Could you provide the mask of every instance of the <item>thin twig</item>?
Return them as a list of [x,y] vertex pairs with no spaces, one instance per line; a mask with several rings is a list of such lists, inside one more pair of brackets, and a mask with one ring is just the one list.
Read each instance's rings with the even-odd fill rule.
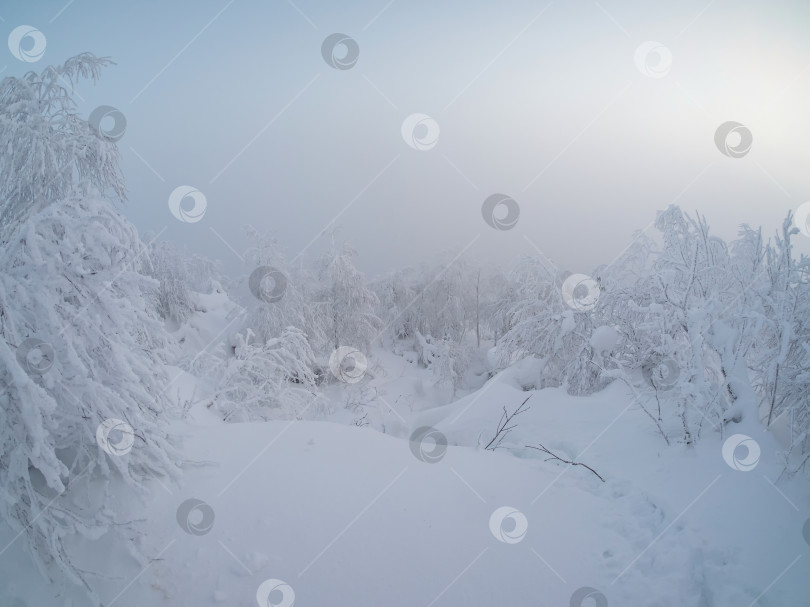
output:
[[493,437],[485,447],[485,450],[496,450],[500,445],[503,440],[516,425],[514,424],[509,425],[516,416],[528,410],[523,408],[531,397],[529,395],[512,414],[508,413],[505,406],[503,408],[503,412],[501,417],[495,434]]
[[575,466],[582,466],[588,469],[594,474],[603,482],[606,480],[592,468],[584,463],[564,459],[555,454],[538,442],[539,447],[527,445],[524,447],[541,451],[549,455],[550,457],[543,461],[556,460],[561,461],[561,462]]

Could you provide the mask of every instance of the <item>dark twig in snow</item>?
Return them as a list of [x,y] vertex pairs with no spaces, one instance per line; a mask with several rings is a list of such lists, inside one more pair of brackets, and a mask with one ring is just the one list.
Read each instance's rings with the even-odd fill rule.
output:
[[494,436],[485,447],[485,450],[496,450],[500,445],[503,440],[516,425],[512,422],[516,416],[528,410],[528,408],[524,409],[524,407],[531,396],[528,396],[512,414],[508,413],[504,405],[503,412],[499,422],[498,427]]
[[540,443],[539,442],[537,447],[528,445],[524,447],[537,450],[547,453],[550,457],[543,461],[556,460],[561,461],[561,462],[575,466],[582,466],[588,469],[594,474],[603,482],[606,480],[592,468],[584,463],[576,462],[562,458],[552,452]]

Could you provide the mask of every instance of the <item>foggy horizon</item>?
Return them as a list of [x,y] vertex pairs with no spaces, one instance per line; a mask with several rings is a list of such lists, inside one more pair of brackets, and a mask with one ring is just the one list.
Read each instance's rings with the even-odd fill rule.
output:
[[[810,46],[798,17],[810,17],[810,7],[800,2],[715,4],[700,1],[667,7],[637,6],[630,2],[514,3],[496,8],[477,1],[460,11],[451,4],[358,2],[341,8],[321,2],[278,2],[256,6],[239,2],[145,3],[123,9],[101,3],[6,3],[0,12],[5,30],[22,23],[41,30],[48,45],[37,62],[7,61],[2,76],[17,75],[86,51],[115,60],[95,86],[86,82],[76,88],[80,114],[86,117],[99,105],[111,106],[125,115],[126,131],[118,142],[130,199],[123,210],[143,235],[152,234],[224,264],[227,273],[241,274],[248,270],[230,248],[242,255],[245,225],[277,237],[288,259],[318,257],[330,243],[322,232],[333,228],[359,251],[358,266],[373,277],[426,261],[438,253],[464,251],[472,260],[507,268],[520,256],[541,252],[557,266],[584,273],[612,260],[671,203],[706,216],[714,234],[730,241],[743,223],[762,228],[766,239],[778,231],[786,214],[808,199],[806,170],[810,155],[799,136],[810,124],[799,100],[809,91]],[[173,189],[186,184],[200,190],[208,202],[204,218],[191,225],[176,221],[166,203]],[[481,206],[488,196],[501,193],[516,200],[521,214],[513,230],[495,231],[482,221]],[[737,120],[752,132],[753,144],[744,158],[720,155],[713,139],[718,126]],[[322,57],[322,42],[334,32],[354,38],[360,55],[349,69],[333,69]],[[440,130],[429,149],[412,149],[401,135],[404,120],[415,113],[428,115]],[[634,55],[647,41],[658,41],[670,55],[662,60],[655,46],[647,54],[644,74]],[[798,250],[810,252],[804,238]],[[338,44],[335,57],[347,51]]]

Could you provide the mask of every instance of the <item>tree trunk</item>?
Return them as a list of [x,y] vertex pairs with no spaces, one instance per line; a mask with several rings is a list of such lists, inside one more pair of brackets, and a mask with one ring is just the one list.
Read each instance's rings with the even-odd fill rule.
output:
[[777,363],[776,366],[773,386],[769,411],[767,425],[766,427],[770,427],[775,404],[779,374],[779,363]]

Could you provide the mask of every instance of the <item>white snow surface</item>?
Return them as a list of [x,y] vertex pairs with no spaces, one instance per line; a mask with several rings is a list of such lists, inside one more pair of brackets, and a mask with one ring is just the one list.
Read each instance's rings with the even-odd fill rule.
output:
[[[359,386],[329,385],[335,415],[323,421],[298,420],[227,424],[214,417],[203,398],[206,380],[171,368],[173,397],[190,405],[189,417],[172,428],[184,436],[185,473],[177,486],[154,479],[148,502],[111,486],[122,519],[135,520],[143,535],[135,542],[150,561],[144,569],[119,542],[75,540],[70,547],[107,606],[242,606],[291,604],[279,589],[257,604],[256,590],[267,579],[281,580],[293,590],[295,605],[414,606],[569,606],[576,589],[589,586],[604,595],[605,605],[659,607],[810,606],[810,547],[801,532],[810,514],[810,489],[799,479],[779,482],[778,443],[766,433],[756,437],[762,452],[757,468],[747,472],[732,469],[722,458],[722,436],[707,426],[696,446],[666,445],[620,381],[589,397],[571,397],[562,389],[533,389],[538,361],[527,358],[485,382],[481,388],[448,404],[431,385],[429,372],[404,358],[378,349],[362,389],[377,396],[369,405],[371,427],[350,426],[344,406],[348,392]],[[18,538],[0,554],[0,606],[76,607],[87,604],[81,589],[43,582]],[[223,303],[212,296],[209,308],[182,330],[190,352],[200,349],[227,324]],[[431,464],[416,457],[408,435],[422,425],[441,431],[449,445],[443,458]],[[182,530],[177,509],[191,497],[207,503],[215,515],[210,531],[197,535]],[[527,411],[515,418],[516,425],[496,452],[484,450],[505,407],[510,413],[528,397]],[[525,536],[511,543],[498,540],[514,531],[509,519],[493,532],[490,517],[502,506],[521,512],[528,525]],[[607,480],[603,483],[585,467],[565,465],[525,446],[541,444],[564,459],[586,463]],[[4,523],[0,528],[0,547],[15,539]],[[576,607],[603,606],[595,598]]]

